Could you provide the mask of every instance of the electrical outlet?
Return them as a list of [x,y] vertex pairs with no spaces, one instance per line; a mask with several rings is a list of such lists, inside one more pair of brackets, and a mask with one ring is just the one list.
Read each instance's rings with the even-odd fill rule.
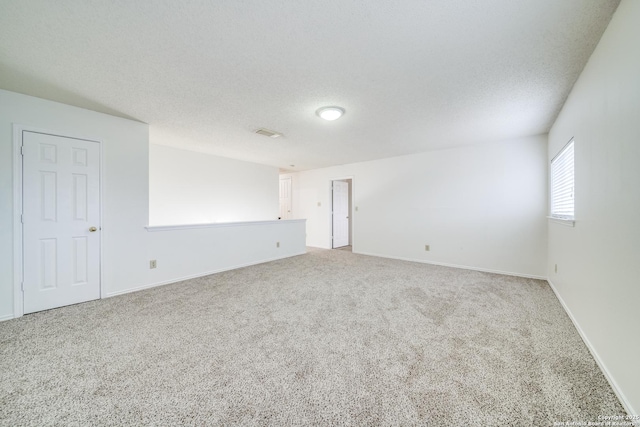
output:
[[321,206],[321,202],[317,202],[317,206],[320,207]]
[[356,206],[355,209],[356,213],[358,210],[358,206]]
[[558,269],[558,267],[556,263],[554,269],[555,273],[557,273]]
[[425,251],[430,251],[430,245],[425,245]]
[[276,247],[279,248],[280,246],[280,242],[276,242]]
[[150,260],[149,267],[150,269],[154,269],[157,268],[157,261],[155,260]]

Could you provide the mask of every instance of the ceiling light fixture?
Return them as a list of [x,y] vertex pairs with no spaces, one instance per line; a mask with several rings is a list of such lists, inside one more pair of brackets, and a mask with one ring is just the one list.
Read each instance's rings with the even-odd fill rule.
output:
[[317,110],[316,113],[318,116],[326,120],[331,121],[335,120],[341,117],[345,112],[343,108],[335,106],[330,106],[326,107],[323,107]]

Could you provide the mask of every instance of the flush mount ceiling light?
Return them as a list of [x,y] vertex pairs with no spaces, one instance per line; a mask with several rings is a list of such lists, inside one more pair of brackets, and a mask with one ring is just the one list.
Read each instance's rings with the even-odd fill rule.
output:
[[335,120],[341,117],[345,112],[343,108],[335,106],[331,106],[327,107],[323,107],[317,110],[316,113],[318,116],[326,120],[331,121]]

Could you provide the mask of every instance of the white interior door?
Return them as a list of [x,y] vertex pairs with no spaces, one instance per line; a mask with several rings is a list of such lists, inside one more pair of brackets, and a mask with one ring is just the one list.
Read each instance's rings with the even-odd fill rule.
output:
[[279,197],[279,214],[280,219],[290,219],[291,217],[292,198],[291,195],[292,191],[291,184],[291,177],[280,178]]
[[333,231],[333,248],[343,247],[349,245],[349,201],[348,197],[349,189],[349,184],[344,181],[333,181],[332,201],[333,221],[332,229]]
[[23,132],[23,282],[24,314],[100,298],[100,143],[32,132]]

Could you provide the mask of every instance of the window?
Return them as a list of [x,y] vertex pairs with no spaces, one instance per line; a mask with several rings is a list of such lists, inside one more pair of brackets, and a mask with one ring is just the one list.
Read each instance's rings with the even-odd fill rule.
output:
[[551,160],[551,217],[561,219],[574,220],[574,141],[572,138],[567,145]]

